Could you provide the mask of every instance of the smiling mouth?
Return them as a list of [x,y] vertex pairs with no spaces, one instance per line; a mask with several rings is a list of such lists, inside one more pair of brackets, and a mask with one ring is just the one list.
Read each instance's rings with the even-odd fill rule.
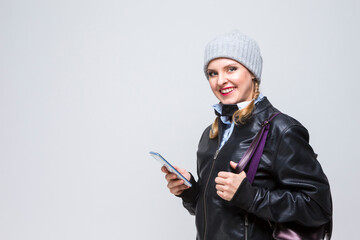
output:
[[226,95],[230,93],[234,90],[234,87],[228,87],[230,88],[221,89],[220,91],[222,95]]

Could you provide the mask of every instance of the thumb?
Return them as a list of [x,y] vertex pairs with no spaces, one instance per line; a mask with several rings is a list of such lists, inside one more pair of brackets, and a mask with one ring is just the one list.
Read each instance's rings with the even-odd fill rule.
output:
[[230,161],[230,164],[233,169],[236,169],[237,163],[236,163],[232,161]]

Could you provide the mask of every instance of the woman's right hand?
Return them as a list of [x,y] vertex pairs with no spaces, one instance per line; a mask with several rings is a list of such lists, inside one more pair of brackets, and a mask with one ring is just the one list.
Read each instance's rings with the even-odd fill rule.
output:
[[[165,166],[163,166],[160,170],[166,174],[165,177],[168,183],[167,186],[172,194],[176,195],[180,195],[184,190],[189,188],[189,187],[185,185],[183,180],[177,178],[176,174],[169,172]],[[189,182],[191,177],[189,172],[188,172],[184,169],[174,166],[174,168],[178,171],[179,171]]]

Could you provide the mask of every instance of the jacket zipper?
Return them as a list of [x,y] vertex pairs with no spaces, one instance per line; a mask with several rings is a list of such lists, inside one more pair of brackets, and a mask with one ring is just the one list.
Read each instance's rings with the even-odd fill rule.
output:
[[213,169],[215,162],[215,161],[220,150],[218,149],[217,149],[213,158],[213,162],[212,165],[207,182],[205,187],[204,194],[204,198],[203,196],[204,202],[204,226],[205,224],[204,229],[204,240],[206,240],[207,225],[206,208],[206,191],[208,187],[209,182]]
[[[213,169],[215,162],[220,151],[219,146],[220,148],[220,142],[219,131],[218,134],[218,144],[217,149],[214,155],[213,160],[212,166],[210,171],[209,176],[205,187],[204,194],[204,198],[203,196],[204,202],[204,236],[204,240],[206,240],[207,225],[206,216],[206,193],[210,179]],[[223,148],[230,139],[232,136],[235,130],[234,128],[230,136],[227,141],[222,147]]]
[[248,238],[248,224],[249,226],[248,220],[248,216],[246,213],[245,218],[245,240],[249,239]]

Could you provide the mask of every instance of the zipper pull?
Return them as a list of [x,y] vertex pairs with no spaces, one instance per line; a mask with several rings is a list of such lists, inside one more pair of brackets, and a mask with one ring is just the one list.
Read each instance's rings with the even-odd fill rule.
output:
[[220,150],[218,150],[220,149],[216,150],[214,157],[214,159],[216,159]]
[[245,237],[244,235],[245,239],[246,240],[248,239],[248,224],[249,226],[248,220],[248,216],[246,213],[245,218]]

